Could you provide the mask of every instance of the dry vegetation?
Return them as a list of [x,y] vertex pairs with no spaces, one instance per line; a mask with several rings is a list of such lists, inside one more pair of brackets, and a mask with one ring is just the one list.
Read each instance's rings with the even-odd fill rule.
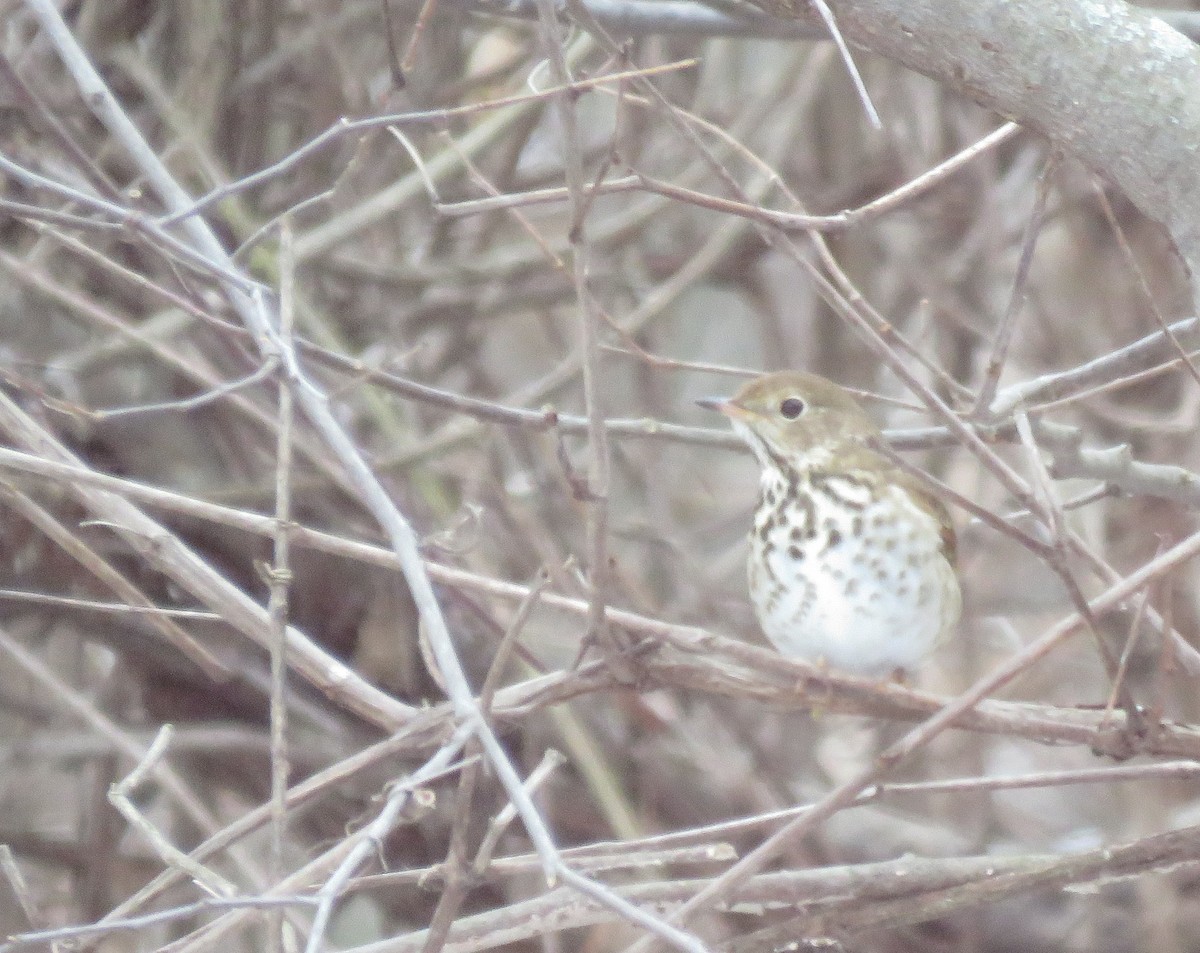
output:
[[[395,86],[380,3],[84,1],[66,5],[70,31],[165,168],[156,173],[113,119],[98,120],[63,43],[38,27],[46,2],[3,3],[0,418],[3,594],[0,611],[0,933],[6,953],[74,938],[89,949],[200,951],[346,947],[375,950],[622,950],[654,931],[659,949],[764,950],[798,940],[859,950],[1200,950],[1197,690],[1200,635],[1194,509],[1200,498],[1200,377],[1186,353],[1197,342],[1186,277],[1164,231],[1070,158],[931,81],[866,53],[855,57],[884,123],[874,130],[832,43],[643,37],[628,43],[440,6],[420,31],[413,5],[392,2],[392,29],[407,85]],[[958,521],[966,610],[956,639],[912,686],[859,681],[785,662],[762,645],[745,598],[743,537],[755,491],[753,462],[692,399],[734,389],[745,374],[779,366],[811,369],[869,393],[899,452],[942,484]],[[164,174],[205,205],[184,213]],[[879,201],[857,216],[806,220]]]

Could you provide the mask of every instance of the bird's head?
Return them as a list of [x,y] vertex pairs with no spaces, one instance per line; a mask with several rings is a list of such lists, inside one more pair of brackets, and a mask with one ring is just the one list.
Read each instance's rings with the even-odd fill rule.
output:
[[830,458],[844,448],[861,447],[864,441],[879,434],[879,428],[846,390],[829,380],[812,374],[788,371],[764,375],[748,382],[731,398],[705,398],[697,402],[702,406],[720,412],[729,418],[735,431],[746,441],[764,467],[778,467],[781,460],[794,467],[802,468],[826,465]]

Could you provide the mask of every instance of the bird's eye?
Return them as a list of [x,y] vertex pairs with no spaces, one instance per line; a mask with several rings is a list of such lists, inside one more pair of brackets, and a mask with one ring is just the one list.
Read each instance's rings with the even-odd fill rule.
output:
[[781,402],[779,410],[783,417],[790,420],[793,420],[800,416],[805,410],[805,403],[800,399],[796,397],[790,397],[785,399]]

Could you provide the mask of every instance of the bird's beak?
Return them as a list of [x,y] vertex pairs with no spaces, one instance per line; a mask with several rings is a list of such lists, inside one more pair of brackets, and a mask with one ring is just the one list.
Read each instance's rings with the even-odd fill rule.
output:
[[696,399],[695,403],[706,409],[716,411],[730,418],[744,418],[748,415],[745,410],[730,399],[717,397],[707,397]]

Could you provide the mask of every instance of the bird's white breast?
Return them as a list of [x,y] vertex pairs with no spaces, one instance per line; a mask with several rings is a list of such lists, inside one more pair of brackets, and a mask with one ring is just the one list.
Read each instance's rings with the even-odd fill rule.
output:
[[782,478],[763,484],[766,503],[774,496],[776,506],[760,506],[751,536],[750,590],[763,631],[783,654],[823,662],[847,672],[881,675],[913,667],[930,652],[958,618],[960,597],[954,570],[945,557],[939,520],[914,503],[902,488],[891,483],[869,484],[851,477],[824,476],[817,482],[788,486]]

